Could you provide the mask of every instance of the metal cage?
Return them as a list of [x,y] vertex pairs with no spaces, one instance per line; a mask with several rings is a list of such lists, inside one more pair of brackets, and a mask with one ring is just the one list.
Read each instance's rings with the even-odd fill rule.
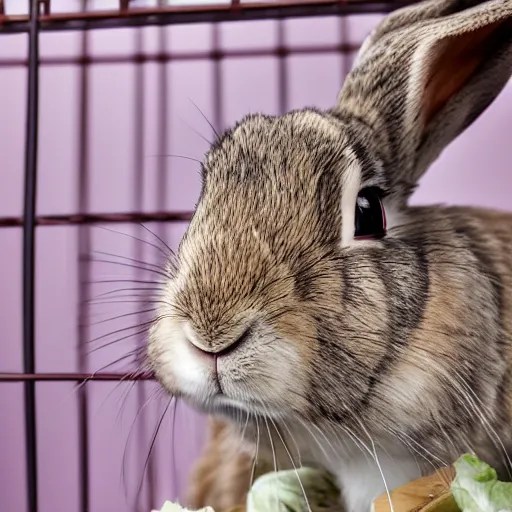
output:
[[[90,375],[81,363],[78,373],[36,373],[35,359],[34,290],[36,245],[35,240],[36,227],[42,226],[148,222],[167,223],[189,221],[191,212],[170,211],[103,213],[88,214],[83,207],[87,199],[83,197],[75,214],[67,215],[38,215],[36,210],[38,135],[39,71],[43,65],[75,65],[80,67],[83,82],[89,65],[99,63],[107,64],[123,62],[137,64],[148,62],[165,63],[174,60],[207,59],[216,63],[231,57],[259,56],[272,56],[279,60],[279,75],[285,75],[283,63],[291,53],[335,53],[342,56],[358,48],[346,43],[312,49],[306,46],[290,49],[284,44],[281,27],[277,36],[278,44],[272,48],[257,49],[221,50],[214,39],[208,51],[174,53],[170,51],[148,54],[140,51],[128,56],[110,56],[96,57],[89,55],[85,43],[80,57],[39,57],[39,33],[46,31],[86,31],[99,29],[156,25],[232,22],[245,20],[282,19],[296,17],[333,16],[362,13],[382,13],[413,2],[409,0],[308,0],[302,1],[282,0],[248,3],[238,0],[216,4],[176,5],[172,2],[160,1],[153,7],[134,7],[129,0],[119,0],[117,9],[105,11],[88,11],[86,0],[81,0],[81,8],[75,12],[53,13],[51,0],[29,0],[26,14],[13,15],[8,12],[9,0],[0,0],[0,34],[25,33],[28,40],[27,58],[0,58],[0,68],[13,67],[26,67],[28,71],[25,144],[25,177],[23,217],[0,217],[0,228],[23,227],[23,373],[0,373],[0,382],[22,382],[24,387],[26,462],[26,487],[28,495],[28,511],[38,512],[37,436],[35,383],[46,381],[66,381],[84,383],[95,380],[118,381],[125,379],[151,379],[151,375],[132,375],[102,372]],[[81,386],[79,392],[79,443],[81,484],[79,509],[85,512],[91,509],[89,504],[87,402],[87,386]],[[79,182],[86,185],[88,179],[86,157],[82,149],[77,171]],[[279,92],[279,109],[286,109],[286,87],[282,85]],[[81,137],[85,137],[86,105],[81,105],[81,112]],[[83,251],[88,251],[87,233],[80,233],[80,244]],[[217,65],[214,70],[216,87],[215,95],[219,92],[220,72]],[[87,267],[85,262],[80,273],[87,276]],[[220,121],[214,118],[213,122],[217,127]],[[82,351],[79,357],[86,358]]]

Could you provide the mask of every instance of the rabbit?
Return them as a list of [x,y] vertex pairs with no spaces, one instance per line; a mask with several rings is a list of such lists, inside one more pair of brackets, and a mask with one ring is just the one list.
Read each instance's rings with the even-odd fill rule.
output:
[[[305,108],[277,116],[251,114],[220,135],[203,158],[201,198],[169,269],[160,307],[149,333],[147,353],[154,376],[168,393],[213,417],[214,435],[192,481],[190,502],[222,512],[243,502],[257,468],[288,469],[303,465],[321,468],[333,474],[340,489],[339,502],[322,511],[369,512],[376,497],[451,462],[470,450],[495,467],[503,478],[510,478],[512,448],[512,214],[479,208],[440,206],[409,206],[409,199],[420,178],[448,144],[472,124],[500,93],[512,75],[512,0],[430,0],[389,13],[365,41],[332,109]],[[313,510],[304,493],[305,510]]]

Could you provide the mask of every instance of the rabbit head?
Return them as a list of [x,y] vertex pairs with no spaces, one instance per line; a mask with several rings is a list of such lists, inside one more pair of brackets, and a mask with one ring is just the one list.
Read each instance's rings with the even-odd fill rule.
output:
[[149,355],[157,379],[171,393],[207,411],[245,424],[258,417],[279,422],[364,429],[382,437],[404,431],[411,439],[432,439],[432,451],[448,442],[441,437],[457,429],[467,437],[474,430],[474,405],[483,401],[491,408],[509,392],[506,378],[512,327],[511,317],[512,258],[502,252],[512,253],[512,240],[499,214],[468,209],[435,207],[411,208],[406,203],[419,178],[445,147],[480,115],[502,90],[512,73],[512,1],[433,0],[391,13],[366,40],[332,110],[306,108],[279,116],[249,115],[219,137],[205,157],[202,167],[203,185],[195,213],[179,248],[175,270],[164,290],[161,309],[150,332]]

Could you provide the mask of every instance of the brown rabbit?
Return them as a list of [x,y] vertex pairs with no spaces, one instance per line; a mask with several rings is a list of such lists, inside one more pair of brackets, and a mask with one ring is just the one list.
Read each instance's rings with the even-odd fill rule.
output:
[[340,504],[330,510],[368,512],[376,496],[444,465],[470,449],[508,476],[512,449],[512,215],[468,207],[409,207],[408,199],[417,182],[441,151],[480,115],[503,88],[512,74],[512,0],[432,0],[391,13],[367,39],[332,111],[305,109],[279,116],[249,115],[219,138],[203,160],[203,190],[194,216],[179,248],[175,272],[165,288],[163,304],[150,333],[149,356],[156,376],[167,391],[218,418],[211,444],[195,476],[192,505],[209,505],[221,512],[243,501],[250,483],[253,458],[280,469],[306,465],[321,467],[334,474],[341,490]]

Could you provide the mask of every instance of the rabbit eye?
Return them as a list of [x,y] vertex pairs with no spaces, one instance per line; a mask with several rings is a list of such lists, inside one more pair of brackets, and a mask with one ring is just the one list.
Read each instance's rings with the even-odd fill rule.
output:
[[382,195],[379,188],[375,187],[368,187],[361,190],[358,195],[356,203],[355,222],[355,238],[359,239],[374,238],[379,238],[384,236],[386,232],[386,221],[384,208],[381,199]]

